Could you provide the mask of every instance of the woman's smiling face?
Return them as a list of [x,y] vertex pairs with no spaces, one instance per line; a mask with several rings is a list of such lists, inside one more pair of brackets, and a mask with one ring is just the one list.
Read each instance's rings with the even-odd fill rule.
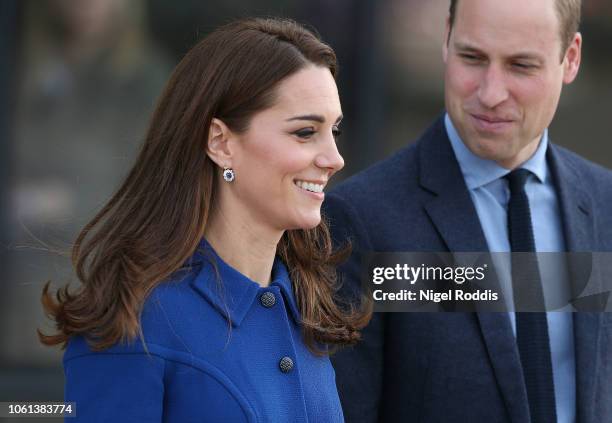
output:
[[236,173],[236,178],[232,183],[231,190],[238,204],[233,205],[241,207],[256,221],[276,230],[305,229],[316,227],[321,221],[320,209],[324,198],[323,191],[331,176],[345,165],[336,145],[336,136],[340,134],[338,128],[342,114],[336,83],[328,68],[310,65],[283,80],[276,90],[276,100],[273,106],[254,115],[247,130],[239,135],[233,151],[232,166]]

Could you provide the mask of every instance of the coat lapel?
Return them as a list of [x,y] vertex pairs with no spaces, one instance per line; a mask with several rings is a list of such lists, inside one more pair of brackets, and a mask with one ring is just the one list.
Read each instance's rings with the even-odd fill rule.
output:
[[[420,146],[420,183],[422,188],[435,195],[425,206],[426,211],[450,252],[488,252],[488,246],[477,214],[449,140],[441,118],[424,136]],[[518,352],[509,319],[506,313],[478,312],[476,314],[498,384],[512,422],[523,422],[528,421],[527,399]]]
[[550,144],[547,154],[548,164],[550,168],[560,204],[561,216],[568,251],[575,252],[588,252],[593,250],[594,231],[592,213],[592,201],[588,193],[590,188],[582,185],[586,183],[584,178],[568,159],[563,157],[558,147]]
[[[589,188],[585,186],[585,179],[569,160],[562,155],[558,148],[551,145],[548,154],[548,161],[554,180],[559,200],[563,227],[568,251],[574,253],[590,252],[596,250],[594,243],[594,223],[592,200],[588,194]],[[600,331],[602,315],[598,313],[579,312],[574,314],[574,332],[576,363],[577,421],[581,423],[594,422],[592,414],[595,391],[596,370],[600,364],[598,360],[598,346],[600,342]],[[590,259],[589,254],[570,258],[568,265],[571,279],[584,278],[584,273],[578,270],[585,269],[584,258]],[[601,286],[596,286],[597,292],[601,292]],[[599,279],[595,278],[591,282],[597,283]],[[597,297],[590,300],[597,301]],[[579,294],[580,289],[574,293]]]
[[437,123],[425,134],[420,145],[419,162],[421,187],[436,195],[425,206],[427,213],[451,252],[479,252],[488,251],[487,243],[480,224],[479,219],[444,127],[443,119],[439,119]]

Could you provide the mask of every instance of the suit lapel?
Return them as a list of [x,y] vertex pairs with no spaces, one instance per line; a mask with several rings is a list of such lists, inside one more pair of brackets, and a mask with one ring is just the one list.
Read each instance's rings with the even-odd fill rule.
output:
[[444,127],[443,118],[439,120],[425,135],[420,145],[419,163],[420,169],[420,183],[422,187],[435,195],[425,206],[426,211],[446,244],[450,252],[479,252],[488,251],[488,247],[479,219]]
[[550,168],[560,204],[561,218],[568,251],[575,252],[588,252],[593,250],[594,231],[592,215],[592,201],[588,193],[590,188],[582,185],[586,183],[579,171],[565,158],[561,155],[558,147],[550,144],[547,154],[548,164]]
[[[588,187],[584,186],[585,180],[571,162],[562,156],[557,147],[551,145],[548,154],[548,161],[554,180],[559,200],[563,227],[568,251],[573,253],[582,252],[590,252],[596,250],[594,243],[593,209]],[[592,412],[595,390],[596,370],[599,366],[598,359],[598,347],[600,340],[601,313],[574,313],[574,332],[576,363],[577,421],[582,423],[593,422]],[[578,269],[584,268],[584,264],[580,265],[577,259],[571,259],[568,265],[571,279],[579,278],[581,274]],[[590,282],[597,282],[596,278]]]
[[501,391],[506,405],[507,410],[512,422],[518,423],[529,421],[529,413],[527,396],[521,363],[516,342],[507,313],[501,312],[481,312],[477,314],[480,326],[495,373]]
[[[425,206],[426,211],[450,252],[488,252],[488,246],[478,216],[444,127],[443,119],[439,119],[423,138],[420,144],[420,183],[422,188],[435,195]],[[512,421],[517,422],[528,421],[527,399],[518,352],[509,319],[506,313],[478,312],[477,316],[481,330],[501,393]]]

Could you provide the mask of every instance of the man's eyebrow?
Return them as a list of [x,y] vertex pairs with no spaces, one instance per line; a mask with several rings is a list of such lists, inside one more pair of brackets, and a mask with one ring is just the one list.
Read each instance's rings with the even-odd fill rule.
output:
[[[540,54],[536,52],[524,51],[509,56],[509,59],[514,60],[531,60],[539,62],[544,62],[544,60]],[[474,46],[467,43],[460,42],[456,42],[454,45],[457,50],[461,52],[465,52],[474,53],[480,55],[487,56],[487,54],[478,48]]]
[[456,49],[465,52],[472,52],[480,54],[485,54],[481,50],[474,46],[466,43],[460,42],[455,42],[454,45]]
[[543,57],[540,54],[532,52],[522,52],[511,56],[510,58],[514,60],[522,60],[535,61],[539,63],[543,63],[545,61]]
[[[286,120],[287,121],[294,121],[298,120],[313,121],[321,123],[325,123],[325,118],[321,115],[311,114],[307,114],[309,115],[303,115],[292,117]],[[335,123],[339,123],[343,118],[343,115],[340,115],[337,119]]]

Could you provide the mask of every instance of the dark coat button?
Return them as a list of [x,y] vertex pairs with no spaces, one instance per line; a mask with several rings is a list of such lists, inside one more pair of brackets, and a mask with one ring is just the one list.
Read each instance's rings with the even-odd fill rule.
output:
[[289,357],[284,357],[280,360],[279,364],[280,370],[284,373],[286,373],[290,372],[293,368],[294,364],[293,360]]
[[271,292],[267,292],[263,293],[260,297],[260,301],[263,306],[267,308],[270,308],[275,305],[276,299],[275,295]]

